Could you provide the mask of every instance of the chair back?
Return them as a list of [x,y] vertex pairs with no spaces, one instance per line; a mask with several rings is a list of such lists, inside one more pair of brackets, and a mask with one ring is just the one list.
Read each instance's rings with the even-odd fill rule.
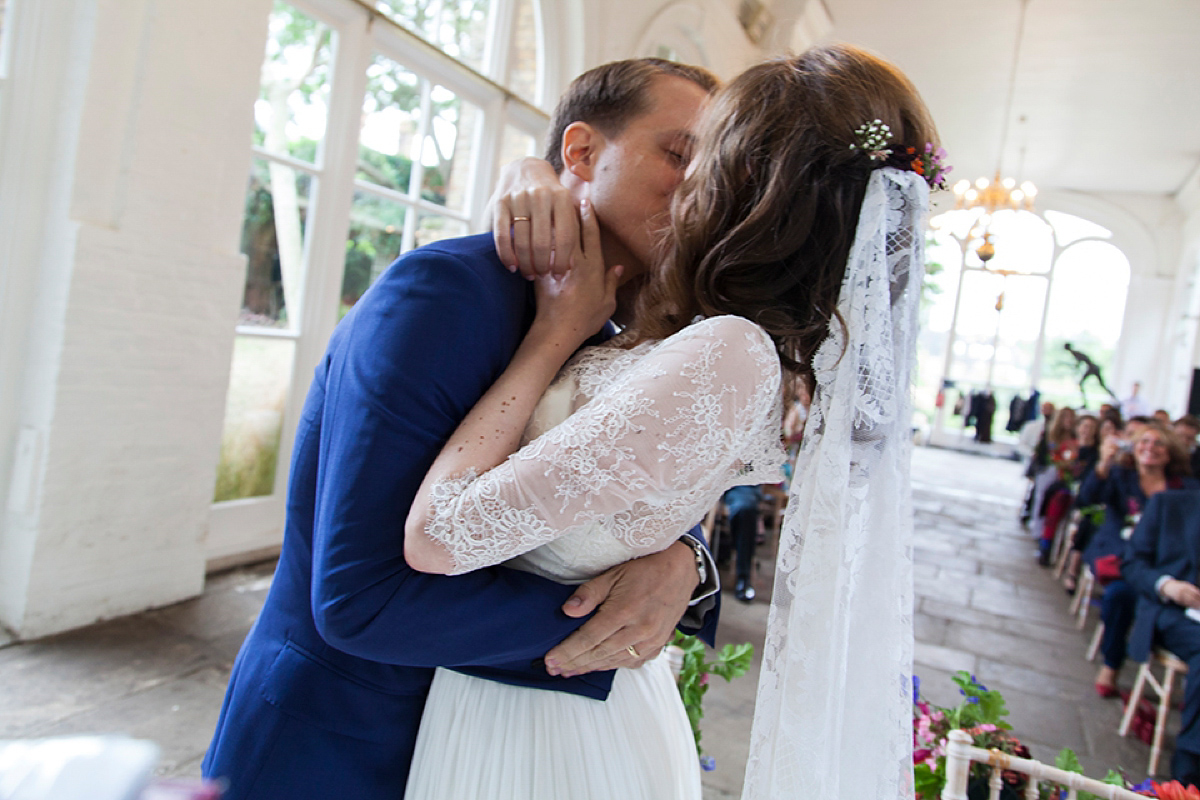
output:
[[1038,800],[1040,780],[1067,788],[1067,800],[1076,800],[1079,791],[1084,791],[1106,800],[1144,800],[1144,797],[1129,790],[1028,759],[1019,758],[996,750],[986,750],[973,746],[971,736],[961,729],[949,732],[946,754],[946,783],[941,795],[941,800],[968,800],[967,790],[971,762],[986,763],[992,767],[989,779],[989,800],[999,800],[1003,785],[1002,772],[1013,771],[1030,776],[1023,795],[1027,800]]

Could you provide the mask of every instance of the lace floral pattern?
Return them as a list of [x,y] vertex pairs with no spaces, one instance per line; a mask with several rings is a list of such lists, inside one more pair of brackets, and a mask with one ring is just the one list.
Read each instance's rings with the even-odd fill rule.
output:
[[917,326],[918,299],[924,271],[923,234],[929,189],[920,175],[886,168],[872,172],[838,301],[846,330],[835,321],[814,359],[815,389],[781,537],[773,601],[769,616],[743,800],[816,797],[897,799],[913,797],[911,753],[912,584],[909,404],[910,373]]
[[[556,559],[542,559],[547,571],[577,580],[582,572],[594,574],[629,558],[663,549],[698,522],[729,486],[779,481],[784,456],[779,440],[781,421],[781,370],[770,339],[760,327],[740,317],[726,316],[699,321],[668,339],[627,350],[610,347],[589,348],[571,361],[555,383],[574,381],[570,417],[537,436],[502,464],[482,475],[468,474],[435,484],[427,533],[450,550],[457,574],[490,565],[556,542]],[[597,537],[607,545],[598,547],[582,542]]]

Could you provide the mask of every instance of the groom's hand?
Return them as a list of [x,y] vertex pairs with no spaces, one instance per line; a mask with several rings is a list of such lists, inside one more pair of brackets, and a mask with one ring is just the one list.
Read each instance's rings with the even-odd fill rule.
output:
[[662,552],[626,562],[581,585],[563,607],[564,614],[581,618],[596,609],[596,615],[577,631],[548,653],[545,659],[547,671],[553,675],[570,676],[594,671],[639,666],[655,656],[670,641],[675,627],[685,612],[699,580],[694,553],[688,545],[676,542]]

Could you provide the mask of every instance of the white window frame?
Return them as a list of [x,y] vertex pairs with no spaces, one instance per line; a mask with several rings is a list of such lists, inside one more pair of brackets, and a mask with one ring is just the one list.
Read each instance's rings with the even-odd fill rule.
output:
[[[297,415],[302,406],[315,368],[336,325],[352,202],[355,191],[367,192],[411,209],[462,221],[475,231],[486,230],[485,206],[500,166],[497,162],[507,126],[539,139],[549,122],[546,113],[377,12],[361,0],[287,0],[292,6],[327,25],[334,33],[326,131],[313,165],[252,145],[253,157],[285,165],[312,177],[303,253],[303,276],[299,314],[289,308],[289,329],[237,326],[238,335],[292,340],[296,343],[289,390],[285,401],[273,494],[212,504],[206,551],[210,570],[268,555],[280,547],[285,516],[286,493]],[[457,211],[356,178],[360,116],[367,83],[367,68],[378,53],[423,78],[423,85],[438,84],[479,108],[482,118],[476,129],[464,209]],[[506,76],[516,0],[494,0],[488,35],[506,35],[503,46],[489,45],[484,61],[495,75]],[[534,0],[541,54],[546,48],[540,0]],[[544,60],[539,54],[539,99],[546,91]],[[430,121],[422,114],[418,136]]]

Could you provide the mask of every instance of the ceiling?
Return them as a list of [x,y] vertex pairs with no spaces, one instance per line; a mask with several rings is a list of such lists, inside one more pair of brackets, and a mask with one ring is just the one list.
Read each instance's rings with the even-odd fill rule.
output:
[[833,27],[829,38],[863,46],[894,62],[910,76],[929,105],[954,168],[952,179],[993,175],[999,158],[1004,174],[1033,181],[1041,189],[1175,194],[1200,166],[1200,0],[1029,0],[1017,65],[1007,143],[1000,154],[1007,97],[1021,15],[1020,0],[823,0]]

